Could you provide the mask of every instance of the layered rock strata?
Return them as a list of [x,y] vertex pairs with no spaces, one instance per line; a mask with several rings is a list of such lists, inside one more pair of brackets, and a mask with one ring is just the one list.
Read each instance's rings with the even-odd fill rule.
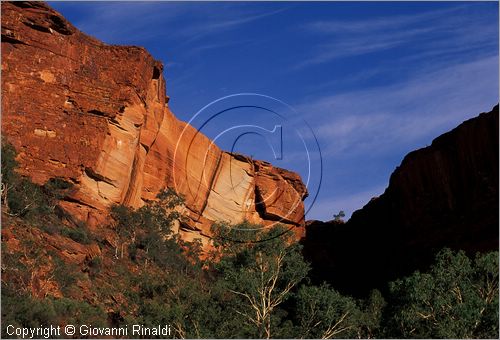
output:
[[169,108],[162,63],[156,60],[143,48],[132,46],[117,46],[107,45],[79,31],[57,12],[44,3],[26,2],[11,3],[2,2],[2,133],[18,152],[19,172],[40,184],[56,176],[74,183],[75,189],[60,205],[74,216],[95,228],[105,222],[108,208],[114,204],[124,204],[136,208],[155,198],[161,190],[170,187],[185,198],[184,215],[188,218],[178,227],[183,239],[200,238],[207,242],[212,222],[225,221],[236,223],[245,220],[266,225],[280,222],[294,229],[298,236],[302,235],[304,223],[304,200],[308,193],[298,174],[274,167],[268,163],[221,151],[212,141],[191,126],[177,119]]

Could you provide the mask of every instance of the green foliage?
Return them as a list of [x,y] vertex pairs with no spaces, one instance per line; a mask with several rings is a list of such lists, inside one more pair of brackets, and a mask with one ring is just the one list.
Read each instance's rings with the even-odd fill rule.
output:
[[302,286],[297,295],[297,315],[299,327],[299,333],[301,338],[320,338],[324,339],[333,338],[344,338],[356,336],[359,326],[359,321],[358,317],[361,312],[356,304],[356,301],[352,298],[342,295],[335,290],[324,284],[320,286]]
[[157,196],[158,202],[160,202],[159,207],[160,205],[163,209],[170,210],[171,210],[183,204],[184,202],[184,198],[176,193],[172,188],[166,188],[166,189],[159,192]]
[[367,299],[362,299],[358,301],[358,305],[360,308],[360,312],[358,315],[358,323],[357,338],[375,338],[381,336],[381,329],[383,321],[383,313],[387,305],[386,301],[380,291],[373,289]]
[[54,212],[57,201],[61,199],[73,188],[72,184],[60,178],[51,178],[42,186],[33,183],[27,178],[20,176],[15,170],[19,164],[15,161],[16,153],[12,145],[2,141],[2,201],[7,204],[7,208],[9,215],[22,218],[34,226],[38,227],[42,230],[51,235],[58,234],[71,238],[77,242],[86,244],[90,243],[90,238],[85,226],[82,224],[75,229],[65,227]]
[[18,166],[16,159],[15,161],[16,156],[16,152],[13,146],[2,139],[1,152],[1,169],[2,183],[10,183],[14,181],[17,177],[15,170]]
[[60,234],[62,230],[62,228],[64,227],[57,223],[44,223],[39,225],[39,228],[46,233],[50,235]]
[[55,221],[54,222],[49,220],[48,222],[39,225],[39,228],[45,232],[50,235],[54,235],[58,234],[69,238],[78,243],[83,244],[90,244],[92,240],[92,237],[87,227],[84,223],[79,223],[76,228],[71,228],[64,225]]
[[427,338],[498,338],[498,252],[475,256],[475,260],[470,260],[463,251],[455,252],[445,249],[437,255],[436,262],[427,273],[416,272],[409,277],[390,283],[391,301],[390,311],[392,316],[388,326],[388,333],[392,336]]
[[343,221],[343,219],[345,216],[345,212],[342,210],[340,210],[338,214],[334,214],[333,216],[335,221]]
[[148,326],[155,326],[159,324],[170,324],[174,333],[174,337],[210,337],[215,327],[213,320],[213,314],[206,312],[211,309],[213,296],[208,289],[206,275],[199,257],[201,247],[199,242],[184,242],[171,232],[174,221],[181,219],[175,208],[182,203],[182,199],[171,190],[165,190],[158,195],[159,200],[155,201],[135,210],[122,206],[116,206],[112,208],[112,215],[116,222],[115,226],[122,245],[127,244],[129,258],[135,262],[143,265],[140,271],[132,278],[130,284],[135,288],[127,290],[127,299],[136,306],[137,311],[125,318],[124,323],[139,323]]
[[42,190],[41,187],[24,178],[19,178],[19,180],[9,184],[8,187],[7,203],[10,211],[14,215],[22,217],[31,222],[36,222],[38,216],[42,216],[50,214],[51,212],[50,202]]
[[7,287],[2,286],[2,338],[9,338],[6,332],[7,325],[12,325],[15,327],[26,327],[33,328],[43,326],[52,326],[71,324],[77,325],[82,324],[92,324],[93,326],[100,327],[106,325],[107,316],[100,307],[88,305],[88,303],[65,298],[57,299],[51,298],[35,299],[27,294],[19,294]]
[[70,295],[75,286],[77,282],[81,277],[81,272],[77,265],[67,263],[56,255],[52,255],[53,267],[53,274],[54,278],[58,284],[59,288],[64,295]]
[[107,326],[107,314],[98,306],[93,306],[88,304],[88,303],[67,298],[61,298],[59,299],[45,299],[46,303],[52,304],[56,315],[56,320],[53,321],[53,324],[60,324],[62,320],[66,324],[80,325],[85,324],[89,324],[95,327],[103,327]]
[[12,145],[2,141],[2,201],[7,204],[10,214],[21,217],[37,225],[45,221],[49,220],[56,204],[57,200],[61,198],[72,188],[72,184],[59,178],[50,179],[43,187],[33,183],[29,179],[21,177],[15,170],[19,164],[15,161],[16,153]]
[[102,259],[100,256],[96,256],[94,257],[88,261],[87,266],[88,264],[88,271],[89,275],[93,278],[97,276],[101,271],[102,267]]
[[[7,245],[2,243],[2,277],[4,278],[2,281],[2,289],[9,289],[20,292],[28,289],[27,285],[30,279],[32,274],[32,270],[31,266],[27,265],[24,260],[24,255],[19,252],[15,252],[11,254],[7,252]],[[9,280],[5,280],[6,277]]]
[[213,337],[212,329],[209,325],[213,314],[209,313],[212,299],[210,292],[204,286],[200,276],[201,270],[194,270],[190,267],[186,272],[172,270],[165,276],[156,274],[144,273],[136,279],[139,289],[139,294],[135,297],[138,307],[137,316],[134,322],[150,326],[155,326],[159,324],[172,324],[173,336],[177,338]]
[[385,306],[385,301],[380,292],[376,290],[372,291],[367,299],[357,300],[351,297],[343,295],[326,284],[318,286],[302,286],[295,299],[296,301],[295,314],[296,312],[297,331],[296,336],[303,338],[373,338],[377,336],[379,329],[383,310]]
[[[171,234],[173,222],[182,218],[175,209],[178,205],[182,204],[183,199],[177,195],[170,189],[158,193],[158,200],[144,206],[138,209],[134,210],[123,205],[118,205],[111,208],[111,216],[116,222],[115,227],[121,243],[121,257],[123,257],[123,251],[125,244],[128,244],[129,255],[132,259],[137,260],[138,250],[143,250],[145,261],[151,260],[161,265],[165,265],[165,261],[169,261],[169,253],[173,251],[180,253],[182,252],[177,237]],[[166,247],[164,243],[172,243]]]
[[32,298],[26,294],[19,294],[15,292],[8,287],[2,285],[1,297],[2,295],[2,338],[9,338],[6,332],[6,327],[10,324],[16,327],[39,327],[41,324],[45,326],[50,325],[56,316],[53,305],[42,302]]
[[70,228],[64,227],[60,229],[61,236],[62,235],[68,237],[74,241],[83,244],[90,244],[91,242],[91,238],[87,229],[85,225],[84,224],[80,224],[77,228]]
[[67,190],[73,188],[73,184],[64,180],[65,179],[59,178],[50,178],[44,186],[46,189],[52,192],[57,192],[61,190]]
[[223,224],[215,225],[212,229],[218,260],[213,261],[214,269],[219,273],[227,291],[233,294],[235,305],[231,307],[237,315],[241,317],[249,332],[248,336],[255,337],[271,337],[271,325],[278,323],[276,311],[280,305],[290,297],[294,287],[306,277],[309,267],[301,255],[301,246],[293,240],[293,233],[279,225],[269,229],[245,222],[238,225],[230,226]]

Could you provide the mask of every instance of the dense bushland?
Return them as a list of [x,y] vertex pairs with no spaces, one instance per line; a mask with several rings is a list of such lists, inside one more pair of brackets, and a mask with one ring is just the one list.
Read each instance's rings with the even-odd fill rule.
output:
[[[183,242],[172,231],[173,224],[182,219],[176,209],[183,200],[170,190],[160,193],[158,200],[136,210],[121,206],[112,207],[113,222],[107,227],[116,235],[117,241],[113,246],[91,232],[82,224],[70,225],[62,220],[56,204],[72,186],[56,178],[43,186],[37,186],[15,172],[15,154],[11,148],[2,146],[2,184],[8,194],[2,197],[2,214],[22,230],[38,229],[49,235],[61,235],[81,244],[98,243],[103,255],[88,260],[82,266],[67,262],[55,251],[45,249],[41,239],[24,239],[19,251],[12,253],[4,243],[2,249],[2,336],[7,325],[30,327],[44,325],[85,324],[114,326],[136,324],[151,326],[170,324],[175,338],[359,338],[392,337],[425,338],[432,337],[455,338],[498,338],[498,252],[479,254],[472,260],[463,253],[444,249],[438,254],[432,267],[424,273],[418,272],[389,284],[385,297],[376,289],[363,299],[343,295],[328,284],[312,285],[308,278],[309,265],[303,258],[300,245],[293,241],[292,235],[280,225],[268,228],[245,222],[237,225],[215,224],[212,228],[214,247],[213,253],[201,255],[199,242]],[[41,268],[46,268],[48,280],[56,284],[60,293],[56,296],[33,296],[29,281]]]

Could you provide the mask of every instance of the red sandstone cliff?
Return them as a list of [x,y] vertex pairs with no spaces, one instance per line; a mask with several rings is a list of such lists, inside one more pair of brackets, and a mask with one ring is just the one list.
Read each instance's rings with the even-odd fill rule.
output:
[[162,64],[141,47],[107,45],[79,31],[59,14],[44,3],[14,3],[2,2],[2,133],[18,152],[19,171],[41,185],[52,177],[60,177],[75,184],[76,190],[60,204],[77,219],[87,222],[93,229],[105,222],[108,206],[122,203],[136,208],[155,198],[160,190],[170,186],[185,198],[184,214],[189,218],[178,228],[184,239],[202,238],[206,243],[211,223],[219,220],[235,223],[244,219],[266,225],[279,221],[295,228],[298,235],[302,235],[304,211],[303,200],[308,193],[299,175],[273,166],[268,163],[224,152],[212,144],[208,138],[175,117],[169,109]]
[[480,251],[498,250],[499,244],[499,203],[498,199],[499,175],[499,113],[497,105],[493,110],[466,121],[451,131],[436,138],[430,146],[409,153],[391,175],[388,187],[380,197],[373,199],[361,209],[355,212],[347,223],[309,221],[304,242],[306,256],[313,264],[313,276],[320,281],[324,279],[330,280],[340,288],[351,293],[363,292],[375,287],[383,288],[386,282],[426,267],[432,260],[435,253],[444,247],[466,250],[471,256]]

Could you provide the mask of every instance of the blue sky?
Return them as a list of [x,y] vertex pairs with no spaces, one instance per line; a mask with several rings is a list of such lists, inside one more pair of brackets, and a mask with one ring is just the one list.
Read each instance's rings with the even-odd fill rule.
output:
[[[341,209],[348,215],[384,191],[391,173],[407,152],[430,144],[432,139],[478,113],[490,110],[498,101],[499,84],[498,53],[498,2],[329,2],[304,3],[298,2],[249,3],[245,2],[169,2],[87,2],[49,2],[79,29],[107,43],[145,46],[155,58],[164,61],[170,107],[180,119],[187,121],[208,104],[222,97],[237,93],[258,93],[281,100],[293,109],[263,97],[232,97],[208,108],[204,113],[214,113],[228,105],[250,105],[272,107],[281,117],[251,108],[234,110],[204,125],[204,119],[193,119],[193,125],[212,138],[236,124],[256,125],[271,131],[275,125],[282,126],[282,159],[276,159],[259,134],[247,134],[238,141],[235,150],[300,173],[304,179],[309,178],[311,197],[306,200],[307,218],[327,220]],[[231,149],[235,135],[227,134],[216,141],[223,149]],[[319,187],[319,156],[312,131],[321,149],[322,181]],[[309,165],[304,145],[310,149]],[[272,144],[278,135],[269,133]],[[314,193],[320,189],[313,205]],[[300,132],[303,140],[296,139]]]

